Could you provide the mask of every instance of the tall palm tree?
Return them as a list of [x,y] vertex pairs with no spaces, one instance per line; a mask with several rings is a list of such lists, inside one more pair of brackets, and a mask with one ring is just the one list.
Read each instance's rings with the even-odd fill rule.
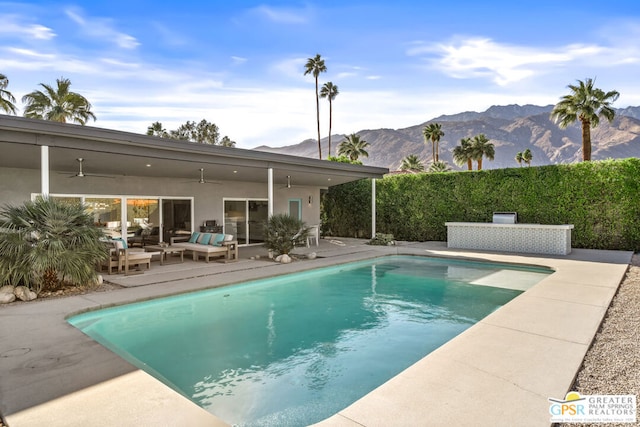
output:
[[24,116],[30,118],[34,118],[65,123],[69,121],[85,125],[88,119],[92,118],[95,122],[96,118],[91,109],[91,105],[85,97],[69,90],[71,83],[69,79],[61,78],[56,80],[57,84],[56,88],[40,82],[40,86],[44,87],[44,92],[37,90],[26,95],[21,99],[26,105]]
[[400,170],[405,171],[418,172],[422,172],[426,169],[419,159],[417,155],[412,154],[404,158],[401,165]]
[[16,99],[10,91],[6,90],[7,85],[8,87],[9,80],[4,74],[0,73],[0,109],[4,110],[7,113],[16,114],[17,110],[15,106]]
[[317,113],[317,127],[318,143],[319,159],[322,159],[321,145],[320,138],[320,126],[319,103],[319,99],[318,78],[320,73],[328,71],[320,54],[316,54],[316,56],[312,58],[308,58],[307,62],[305,65],[305,70],[304,75],[311,74],[314,76],[315,80],[316,107]]
[[431,123],[423,128],[423,135],[425,139],[425,142],[431,141],[432,145],[432,162],[439,162],[439,141],[442,136],[444,136],[444,133],[441,128],[441,125],[437,123]]
[[591,136],[590,129],[599,126],[600,116],[612,122],[615,116],[615,111],[610,105],[617,100],[619,96],[619,92],[615,91],[604,92],[603,90],[594,87],[594,79],[587,78],[584,82],[579,80],[577,85],[568,85],[571,93],[562,97],[560,101],[555,106],[550,115],[551,119],[563,129],[579,120],[582,125],[582,141],[583,161],[591,161]]
[[532,153],[530,149],[526,149],[522,154],[522,161],[526,163],[528,167],[529,166],[530,166],[533,157]]
[[494,160],[495,153],[495,149],[494,144],[490,143],[488,138],[483,134],[478,134],[472,138],[472,157],[477,163],[477,170],[482,170],[483,156],[490,160]]
[[460,145],[455,147],[453,150],[453,159],[456,164],[460,166],[466,163],[468,168],[468,170],[472,170],[473,164],[472,166],[473,156],[471,138],[462,138],[460,141]]
[[523,152],[518,152],[515,157],[515,161],[522,167],[523,157]]
[[331,140],[332,118],[332,102],[336,97],[339,93],[338,87],[331,82],[326,82],[322,87],[320,93],[320,97],[328,99],[330,108],[329,113],[329,126],[328,149],[328,156],[331,156]]
[[164,128],[161,122],[157,121],[151,124],[147,129],[146,135],[152,136],[156,136],[164,138],[169,138],[170,136],[169,132]]
[[348,157],[352,161],[357,161],[360,156],[368,157],[368,153],[366,149],[369,145],[365,140],[361,140],[359,136],[352,132],[345,140],[341,142],[338,148],[338,155]]

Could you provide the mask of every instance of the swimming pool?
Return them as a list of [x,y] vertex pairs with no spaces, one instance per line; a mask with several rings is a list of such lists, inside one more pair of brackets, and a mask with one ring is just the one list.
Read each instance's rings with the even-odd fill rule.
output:
[[290,426],[307,425],[331,416],[400,372],[545,277],[551,270],[408,256],[393,256],[155,300],[87,313],[70,318],[69,322],[135,365],[148,372],[222,419],[234,425],[265,425]]

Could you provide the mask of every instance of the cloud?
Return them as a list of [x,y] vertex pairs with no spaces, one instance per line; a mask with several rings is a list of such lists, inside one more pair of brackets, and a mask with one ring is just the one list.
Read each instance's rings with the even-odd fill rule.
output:
[[96,39],[112,42],[124,49],[134,49],[140,45],[136,38],[130,35],[120,32],[113,28],[112,23],[110,19],[96,18],[85,18],[79,10],[70,8],[65,10],[65,14],[82,29],[85,34]]
[[156,30],[158,34],[166,45],[175,47],[188,45],[190,41],[189,37],[175,31],[171,28],[159,22],[153,22],[152,27]]
[[24,37],[29,39],[44,40],[49,40],[57,36],[51,28],[42,25],[25,23],[26,19],[17,15],[0,15],[0,22],[3,22],[0,26],[0,35],[4,35]]
[[247,62],[247,58],[236,56],[232,56],[231,58],[234,65],[239,65],[243,64]]
[[307,62],[307,58],[291,58],[289,59],[281,60],[272,64],[269,68],[271,73],[287,79],[293,79],[301,81],[307,81],[308,75],[304,76],[305,63]]
[[289,8],[278,8],[270,6],[262,5],[251,9],[251,11],[272,22],[284,24],[303,24],[307,23],[309,19],[308,17],[309,11],[308,9],[302,10],[297,10]]
[[499,86],[506,86],[545,72],[548,68],[567,64],[578,61],[589,61],[607,53],[608,49],[603,46],[575,44],[548,49],[519,45],[498,43],[489,38],[468,38],[458,41],[426,45],[418,44],[407,51],[408,56],[426,56],[432,66],[450,77],[463,79],[468,78],[486,78],[491,80]]

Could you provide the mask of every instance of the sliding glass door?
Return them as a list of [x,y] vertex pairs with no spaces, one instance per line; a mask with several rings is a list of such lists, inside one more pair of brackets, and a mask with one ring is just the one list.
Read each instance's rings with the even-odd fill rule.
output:
[[224,199],[224,233],[233,235],[240,245],[264,243],[263,228],[268,218],[268,201],[263,199]]

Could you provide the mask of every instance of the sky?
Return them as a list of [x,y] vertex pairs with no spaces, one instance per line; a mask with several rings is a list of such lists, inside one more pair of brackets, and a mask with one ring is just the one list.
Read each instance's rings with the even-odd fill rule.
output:
[[[64,77],[71,81],[71,90],[86,96],[97,119],[87,125],[144,134],[151,123],[159,120],[169,131],[188,121],[212,121],[241,148],[286,146],[317,137],[314,76],[303,74],[306,60],[320,53],[328,71],[319,75],[319,85],[330,81],[340,89],[333,103],[332,134],[348,134],[367,129],[399,129],[423,123],[444,114],[484,110],[493,105],[523,104],[554,105],[578,79],[595,78],[597,88],[621,92],[613,107],[640,106],[640,0],[567,2],[551,1],[427,1],[421,0],[367,1],[231,1],[183,0],[179,2],[141,0],[0,2],[0,73],[6,75],[22,116],[22,96]],[[321,137],[329,136],[329,100],[320,98]]]

